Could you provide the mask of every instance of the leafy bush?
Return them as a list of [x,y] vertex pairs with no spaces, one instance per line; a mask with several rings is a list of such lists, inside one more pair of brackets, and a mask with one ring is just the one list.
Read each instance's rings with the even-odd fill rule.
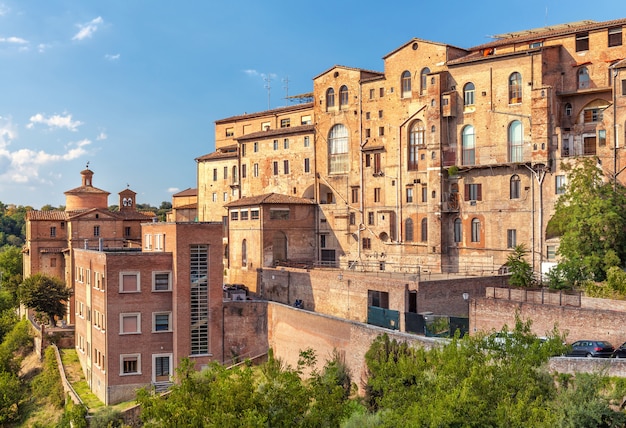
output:
[[64,393],[63,389],[55,352],[53,347],[48,347],[45,352],[42,372],[33,379],[32,388],[34,395],[41,399],[46,399],[53,405],[58,408],[62,408],[64,404]]
[[19,417],[19,404],[23,396],[23,390],[22,385],[17,375],[7,372],[0,372],[0,426],[4,426],[5,423],[16,421]]
[[123,416],[121,412],[110,407],[105,407],[96,413],[90,420],[89,427],[92,428],[119,428],[123,426]]

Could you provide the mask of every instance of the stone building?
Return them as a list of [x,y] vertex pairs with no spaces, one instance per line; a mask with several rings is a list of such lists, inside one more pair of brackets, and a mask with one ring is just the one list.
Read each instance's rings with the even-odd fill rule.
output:
[[[223,119],[216,122],[216,153],[205,156],[198,168],[198,184],[201,188],[210,182],[201,170],[213,170],[224,161],[210,158],[230,146],[232,171],[240,175],[232,180],[228,201],[216,199],[221,206],[240,198],[273,192],[310,199],[317,207],[317,225],[312,228],[316,250],[311,262],[364,271],[499,272],[513,247],[524,243],[536,273],[555,263],[559,240],[546,237],[545,231],[556,201],[568,182],[561,164],[592,156],[610,179],[620,181],[626,158],[621,148],[626,137],[626,104],[623,29],[626,19],[603,22],[585,21],[499,35],[492,42],[467,49],[414,38],[383,57],[384,69],[380,72],[336,65],[313,78],[312,103]],[[293,138],[285,114],[307,119],[300,135],[313,139],[310,153],[302,145],[288,153],[273,150],[275,143]],[[290,177],[279,170],[287,155],[291,165],[309,159],[312,176],[305,172]],[[245,186],[252,165],[259,165],[258,175]],[[199,207],[204,206],[207,193],[199,192]],[[240,247],[241,242],[228,242],[229,252]],[[250,146],[269,148],[256,153]]]

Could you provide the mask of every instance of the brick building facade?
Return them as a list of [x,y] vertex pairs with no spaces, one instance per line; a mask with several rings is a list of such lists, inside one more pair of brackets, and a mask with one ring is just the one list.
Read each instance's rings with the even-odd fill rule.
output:
[[[225,209],[205,209],[212,202],[221,208],[236,199],[272,192],[309,199],[317,205],[317,224],[313,229],[316,256],[310,262],[369,271],[401,271],[421,269],[430,271],[467,273],[485,270],[498,271],[515,245],[523,244],[530,250],[529,259],[537,273],[554,263],[559,241],[545,236],[546,226],[568,178],[561,166],[582,156],[595,158],[609,179],[622,180],[620,173],[626,161],[621,145],[625,135],[626,76],[623,31],[626,18],[607,22],[586,21],[500,35],[493,42],[466,49],[420,39],[411,40],[383,57],[384,72],[335,65],[313,78],[312,103],[223,119],[215,123],[216,152],[198,159],[199,216],[227,217]],[[313,164],[295,176],[283,173],[281,162],[304,164],[304,158]],[[222,168],[239,175],[229,182],[221,179]],[[223,186],[212,199],[204,188]],[[229,154],[228,169],[219,153],[226,148]],[[238,248],[242,242],[229,242],[228,249]],[[285,152],[281,144],[289,139],[289,152]],[[294,123],[300,128],[293,144]]]

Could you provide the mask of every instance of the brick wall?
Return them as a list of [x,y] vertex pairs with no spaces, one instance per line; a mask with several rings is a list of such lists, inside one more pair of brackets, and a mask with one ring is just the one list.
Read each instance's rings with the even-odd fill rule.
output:
[[570,343],[583,339],[595,339],[608,341],[616,347],[626,341],[626,312],[622,312],[608,309],[612,301],[607,300],[605,305],[601,305],[596,301],[597,307],[604,306],[605,309],[591,309],[583,307],[560,306],[487,298],[475,298],[470,301],[470,328],[472,332],[499,330],[506,324],[510,328],[514,327],[516,312],[523,320],[532,319],[532,330],[536,335],[544,336],[556,326],[560,331],[567,334],[566,341]]

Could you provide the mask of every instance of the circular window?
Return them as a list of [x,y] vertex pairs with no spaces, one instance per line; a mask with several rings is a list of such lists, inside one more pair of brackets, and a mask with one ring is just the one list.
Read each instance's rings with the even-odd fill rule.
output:
[[419,49],[418,48],[418,43],[416,42],[415,41],[412,45],[412,49],[415,50]]
[[385,232],[381,232],[383,233],[380,233],[379,237],[381,241],[386,242],[389,238],[388,234]]

